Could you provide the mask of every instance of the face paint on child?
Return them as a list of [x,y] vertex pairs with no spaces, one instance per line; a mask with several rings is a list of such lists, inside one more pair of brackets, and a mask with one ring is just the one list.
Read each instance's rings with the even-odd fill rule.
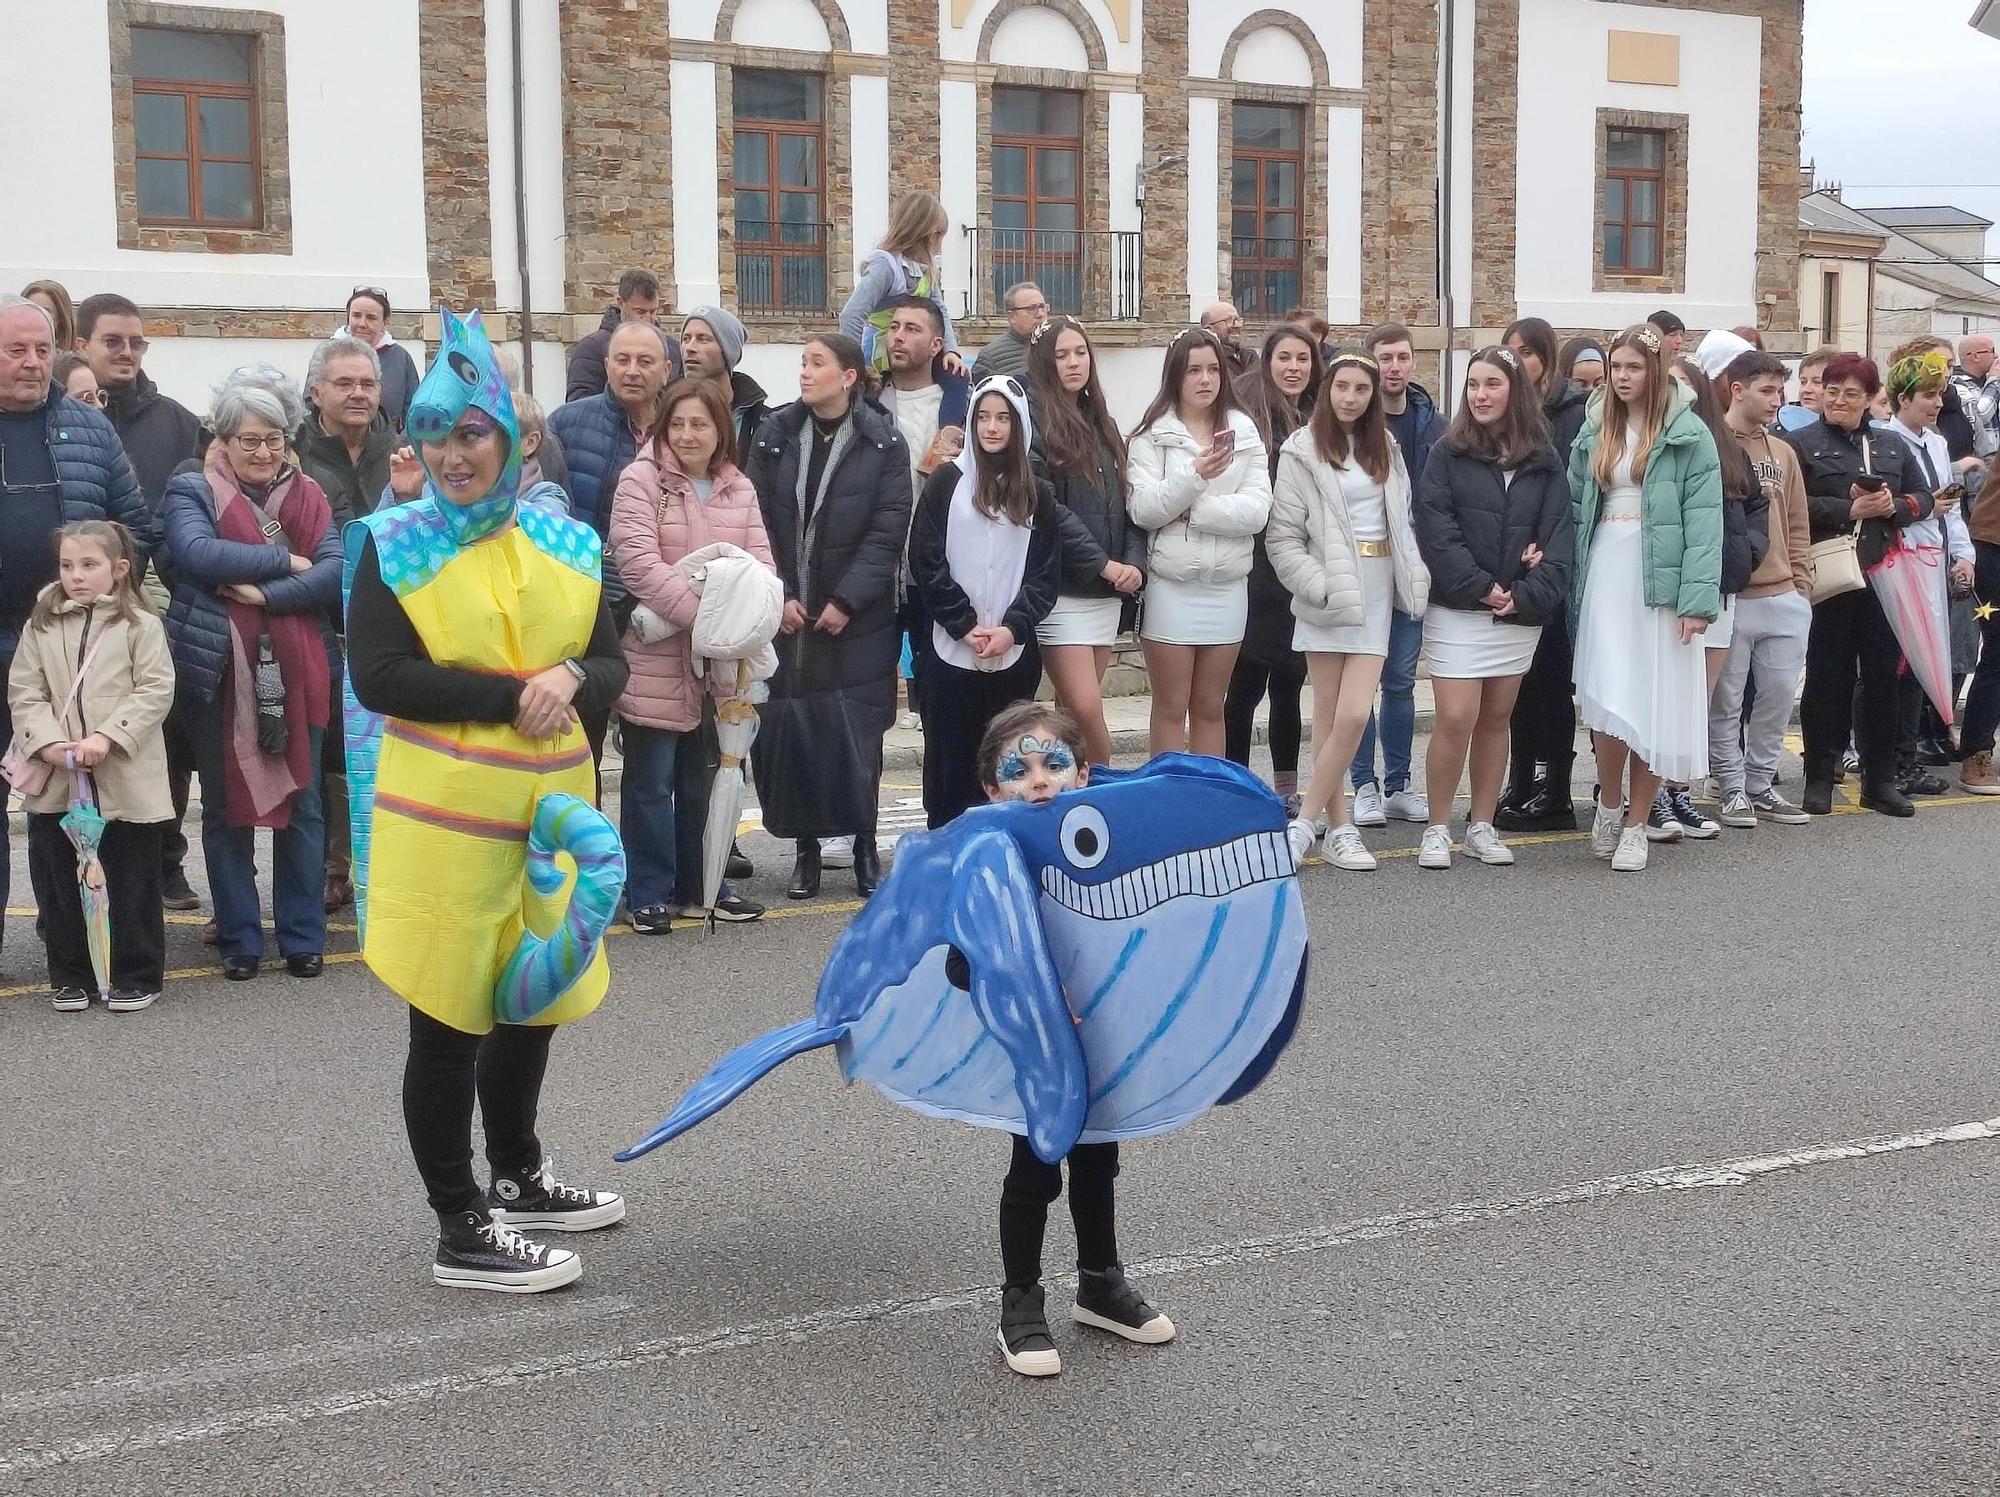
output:
[[1002,753],[997,770],[996,799],[1016,799],[1032,804],[1043,803],[1066,791],[1075,789],[1083,782],[1075,755],[1066,743],[1025,734],[1015,746]]

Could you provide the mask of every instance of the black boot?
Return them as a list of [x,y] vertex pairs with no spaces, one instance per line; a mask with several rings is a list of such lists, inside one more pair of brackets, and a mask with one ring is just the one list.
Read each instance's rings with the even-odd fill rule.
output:
[[819,892],[821,880],[821,859],[820,846],[817,839],[802,838],[797,841],[797,855],[787,895],[791,899],[802,900],[814,897]]
[[1523,831],[1529,829],[1527,818],[1529,804],[1538,796],[1544,766],[1517,757],[1511,762],[1509,782],[1500,799],[1494,820],[1495,826],[1502,830]]
[[1834,781],[1831,775],[1817,778],[1808,773],[1803,791],[1802,808],[1810,816],[1825,816],[1831,814],[1833,801]]
[[1864,781],[1859,802],[1865,808],[1889,816],[1901,818],[1915,816],[1916,806],[1904,791],[1892,783],[1884,781]]
[[854,841],[854,858],[853,869],[858,891],[865,899],[876,890],[881,878],[881,863],[875,835],[871,832],[856,835]]

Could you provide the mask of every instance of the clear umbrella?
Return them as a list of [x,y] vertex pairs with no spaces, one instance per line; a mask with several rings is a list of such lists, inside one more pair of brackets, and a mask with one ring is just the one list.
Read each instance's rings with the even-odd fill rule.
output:
[[763,681],[750,681],[750,661],[738,661],[734,663],[734,679],[725,693],[717,696],[715,715],[720,761],[710,792],[703,846],[703,901],[712,925],[715,906],[721,890],[745,792],[745,766],[760,723],[755,705],[766,698],[769,692]]
[[110,902],[99,851],[106,824],[96,802],[93,780],[86,770],[76,765],[73,754],[67,757],[72,774],[72,794],[70,807],[59,823],[76,849],[79,891],[89,954],[101,997],[108,1001],[110,993],[111,945]]

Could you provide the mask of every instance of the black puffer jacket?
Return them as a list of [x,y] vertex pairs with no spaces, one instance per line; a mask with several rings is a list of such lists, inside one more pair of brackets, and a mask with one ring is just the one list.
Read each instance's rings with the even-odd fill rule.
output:
[[891,419],[865,400],[853,408],[851,435],[824,478],[822,494],[808,524],[798,505],[798,484],[810,427],[810,407],[798,401],[775,412],[760,430],[745,470],[758,493],[763,520],[786,596],[804,604],[810,628],[830,601],[849,615],[849,624],[817,654],[823,675],[812,684],[820,689],[879,684],[892,710],[896,667],[900,656],[896,588],[913,505],[907,444]]
[[161,512],[168,483],[183,462],[198,455],[203,430],[197,417],[176,401],[160,392],[154,382],[141,370],[130,385],[106,387],[107,405],[104,412],[117,434],[148,506],[156,515]]
[[1725,467],[1724,537],[1720,591],[1725,598],[1734,596],[1744,589],[1769,550],[1769,498],[1762,484],[1753,480],[1748,493],[1731,492]]
[[1060,541],[1061,593],[1071,596],[1098,598],[1118,595],[1101,573],[1111,560],[1143,569],[1146,549],[1146,534],[1128,521],[1122,482],[1122,464],[1099,443],[1095,473],[1058,469],[1044,444],[1040,414],[1031,407],[1035,425],[1030,457],[1038,479],[1048,484],[1060,509],[1061,536]]
[[1919,459],[1895,433],[1872,427],[1847,432],[1818,419],[1797,430],[1778,433],[1798,454],[1807,496],[1811,540],[1816,543],[1852,531],[1850,488],[1863,471],[1862,441],[1865,437],[1869,450],[1869,471],[1887,480],[1898,502],[1890,520],[1872,519],[1863,522],[1858,555],[1864,568],[1879,562],[1890,546],[1897,528],[1932,515],[1934,503],[1928,480]]
[[[1420,553],[1431,574],[1431,604],[1466,611],[1483,611],[1485,597],[1495,584],[1513,593],[1516,611],[1504,620],[1534,626],[1566,616],[1574,557],[1574,513],[1567,478],[1552,449],[1544,449],[1517,469],[1510,485],[1494,462],[1455,451],[1447,440],[1432,449],[1416,493],[1414,519]],[[1531,542],[1541,548],[1539,565],[1525,569],[1521,558]]]
[[1560,465],[1566,473],[1572,446],[1583,425],[1590,391],[1575,381],[1563,376],[1543,404],[1543,411],[1550,428],[1553,449]]
[[293,438],[301,469],[319,484],[332,509],[337,533],[344,533],[347,523],[375,511],[387,486],[391,456],[402,441],[385,413],[379,413],[368,434],[358,461],[351,457],[343,437],[326,434],[316,410],[308,404],[308,418]]

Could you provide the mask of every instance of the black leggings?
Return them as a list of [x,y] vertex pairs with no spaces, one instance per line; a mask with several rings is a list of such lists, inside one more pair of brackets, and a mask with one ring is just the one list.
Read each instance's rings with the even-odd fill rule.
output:
[[[1048,1207],[1062,1192],[1062,1167],[1042,1162],[1023,1136],[1014,1135],[1010,1168],[1004,1181],[1000,1209],[1000,1235],[1006,1287],[1030,1287],[1040,1282]],[[1078,1143],[1069,1155],[1069,1203],[1077,1239],[1077,1262],[1079,1269],[1101,1271],[1118,1264],[1113,1183],[1119,1171],[1117,1143]]]
[[1534,780],[1536,764],[1549,764],[1549,778],[1560,794],[1568,794],[1570,769],[1575,756],[1576,716],[1573,697],[1573,650],[1566,619],[1559,615],[1545,622],[1528,672],[1523,677],[1510,722],[1512,767],[1510,779],[1515,786],[1526,787]]
[[1302,655],[1297,666],[1274,666],[1239,655],[1229,682],[1224,706],[1225,756],[1247,768],[1252,744],[1255,709],[1268,692],[1270,703],[1268,741],[1274,773],[1297,773],[1303,734],[1300,697],[1307,676]]
[[412,1153],[433,1209],[442,1217],[484,1208],[485,1198],[472,1169],[471,1129],[475,1095],[484,1121],[488,1160],[495,1174],[524,1175],[540,1166],[542,1155],[535,1129],[538,1102],[554,1025],[498,1025],[484,1037],[454,1029],[411,1006],[410,1041],[403,1086],[403,1107]]

